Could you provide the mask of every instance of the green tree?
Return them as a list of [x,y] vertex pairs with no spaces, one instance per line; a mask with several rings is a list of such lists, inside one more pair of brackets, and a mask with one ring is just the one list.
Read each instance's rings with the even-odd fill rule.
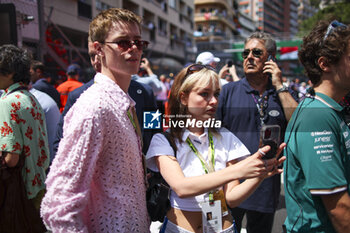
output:
[[337,20],[345,24],[350,24],[350,1],[344,1],[344,2],[332,4],[325,8],[321,10],[320,10],[314,15],[308,19],[303,21],[301,25],[299,25],[299,31],[298,36],[302,37],[307,34],[308,34],[318,21],[323,20]]
[[319,8],[319,3],[320,5],[321,0],[310,0],[310,5],[314,7]]

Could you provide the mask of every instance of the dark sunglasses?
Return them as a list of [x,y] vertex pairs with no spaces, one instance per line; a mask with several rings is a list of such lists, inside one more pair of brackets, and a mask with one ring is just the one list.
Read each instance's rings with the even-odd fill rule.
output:
[[336,28],[346,29],[347,27],[348,26],[344,24],[339,22],[336,20],[335,20],[331,22],[328,27],[325,35],[323,39],[324,42],[332,32],[333,33]]
[[148,48],[149,42],[144,40],[119,40],[121,41],[111,42],[103,42],[106,43],[110,43],[117,44],[119,48],[125,51],[129,49],[135,44],[138,50],[144,50]]
[[208,65],[196,64],[192,64],[194,65],[190,65],[187,69],[186,75],[185,76],[191,75],[192,74],[198,72],[204,68],[211,70],[216,72],[216,71],[212,66]]
[[244,59],[246,59],[249,55],[252,50],[252,52],[253,56],[257,58],[260,58],[263,54],[263,50],[256,48],[255,48],[251,50],[249,49],[245,49],[242,53],[243,60]]

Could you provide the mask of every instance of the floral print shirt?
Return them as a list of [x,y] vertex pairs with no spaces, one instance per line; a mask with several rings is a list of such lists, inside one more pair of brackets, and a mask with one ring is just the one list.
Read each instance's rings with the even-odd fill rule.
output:
[[46,126],[44,113],[40,105],[33,95],[28,91],[26,89],[24,85],[20,83],[14,83],[1,95],[0,102],[0,151],[16,153],[25,156],[25,162],[22,171],[22,175],[26,188],[28,198],[31,199],[35,197],[39,191],[45,188],[46,173],[45,172],[49,165],[49,152]]

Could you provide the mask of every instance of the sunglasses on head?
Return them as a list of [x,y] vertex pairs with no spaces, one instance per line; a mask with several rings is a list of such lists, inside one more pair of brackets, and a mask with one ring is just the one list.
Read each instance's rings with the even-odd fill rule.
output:
[[252,55],[257,58],[260,58],[263,54],[263,50],[256,48],[255,48],[251,50],[249,49],[245,49],[242,53],[243,60],[244,59],[246,59],[249,55],[252,50]]
[[333,33],[335,29],[339,28],[344,29],[348,28],[346,27],[348,26],[344,24],[339,22],[336,20],[335,20],[331,22],[328,27],[325,35],[323,39],[324,42],[332,32]]
[[138,50],[144,50],[148,48],[149,42],[144,40],[119,40],[121,41],[111,42],[105,42],[103,43],[108,43],[117,44],[120,49],[124,51],[128,50],[128,49],[132,48],[133,45],[137,45],[136,46]]
[[216,72],[216,71],[212,66],[208,65],[196,64],[192,64],[194,65],[190,65],[187,69],[186,75],[184,76],[187,76],[191,74],[195,73],[203,69],[204,68],[211,70]]

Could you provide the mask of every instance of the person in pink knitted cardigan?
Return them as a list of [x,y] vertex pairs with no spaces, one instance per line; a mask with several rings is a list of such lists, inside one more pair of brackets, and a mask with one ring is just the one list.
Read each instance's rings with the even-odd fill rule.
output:
[[131,78],[131,74],[137,73],[139,66],[143,49],[147,48],[148,42],[141,39],[140,18],[133,13],[125,9],[111,8],[98,14],[90,24],[89,37],[97,54],[97,58],[101,65],[101,69],[94,78],[95,83],[83,93],[65,116],[63,131],[63,136],[46,181],[47,191],[41,206],[41,215],[48,229],[55,232],[148,232],[150,223],[147,211],[145,194],[146,190],[139,127],[133,109],[135,103],[127,93]]

